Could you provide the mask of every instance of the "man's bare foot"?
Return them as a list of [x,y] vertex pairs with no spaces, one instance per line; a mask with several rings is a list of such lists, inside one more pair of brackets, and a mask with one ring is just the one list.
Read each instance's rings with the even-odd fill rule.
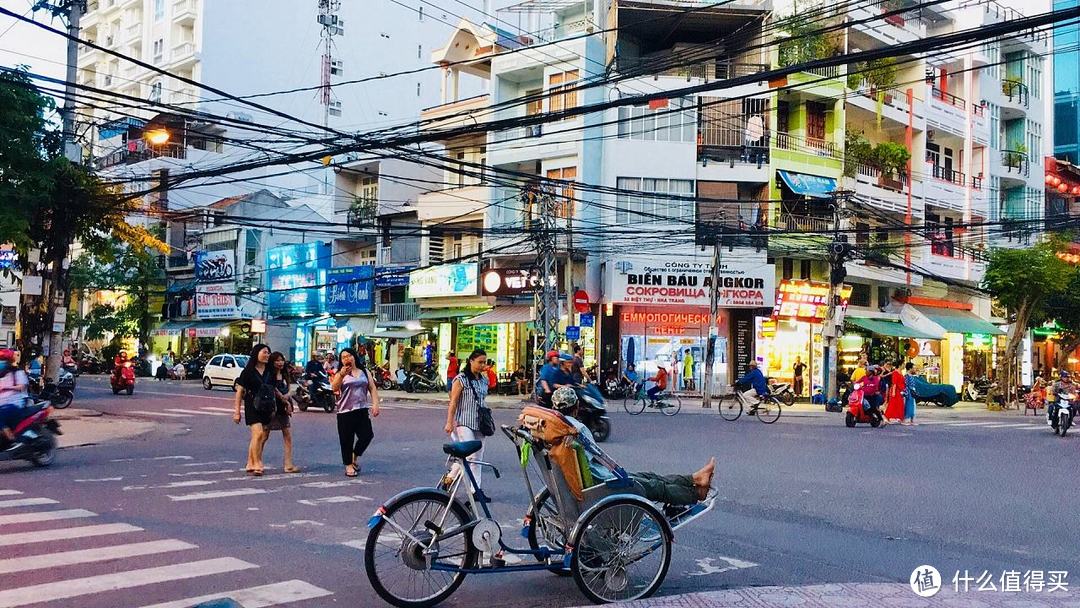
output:
[[715,458],[710,458],[710,461],[701,469],[693,474],[692,478],[697,491],[699,500],[705,500],[710,488],[716,465]]

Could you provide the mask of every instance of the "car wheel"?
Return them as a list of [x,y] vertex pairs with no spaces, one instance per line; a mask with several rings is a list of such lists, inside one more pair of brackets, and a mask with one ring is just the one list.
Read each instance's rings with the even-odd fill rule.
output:
[[204,376],[202,380],[202,384],[205,390],[210,390],[213,388],[213,384],[211,380],[208,376]]

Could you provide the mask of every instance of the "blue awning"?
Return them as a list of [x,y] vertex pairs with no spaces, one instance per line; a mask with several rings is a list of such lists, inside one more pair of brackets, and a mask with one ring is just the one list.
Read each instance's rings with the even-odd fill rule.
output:
[[780,170],[778,172],[781,178],[793,192],[799,195],[808,196],[818,198],[829,198],[832,192],[836,190],[836,179],[827,177],[818,176]]

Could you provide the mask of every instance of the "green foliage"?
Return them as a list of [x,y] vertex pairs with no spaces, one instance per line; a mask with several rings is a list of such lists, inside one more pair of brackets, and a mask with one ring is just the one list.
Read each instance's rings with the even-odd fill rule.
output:
[[1046,305],[1048,300],[1067,289],[1077,273],[1077,268],[1059,259],[1055,254],[1064,247],[1060,238],[1043,241],[1025,249],[994,248],[990,250],[988,263],[982,286],[1014,315],[1023,315],[1017,321],[1023,323],[1025,329],[1033,324],[1040,324],[1047,319]]
[[887,89],[896,84],[898,71],[896,58],[887,57],[848,65],[848,71],[847,84],[849,89],[856,90],[860,88],[864,79],[873,89]]
[[872,165],[880,169],[885,175],[892,176],[900,174],[906,170],[907,164],[911,157],[911,153],[904,145],[894,142],[883,142],[875,145],[871,155],[870,161]]
[[873,146],[861,131],[848,130],[845,134],[844,175],[848,177],[854,177],[860,164],[869,164],[871,158],[873,154]]
[[779,20],[778,30],[789,36],[778,43],[779,67],[787,67],[818,59],[824,59],[838,55],[842,48],[842,41],[833,33],[822,33],[821,30],[826,24],[821,23],[821,17],[818,13],[824,6],[824,2],[809,6],[804,6],[801,10]]

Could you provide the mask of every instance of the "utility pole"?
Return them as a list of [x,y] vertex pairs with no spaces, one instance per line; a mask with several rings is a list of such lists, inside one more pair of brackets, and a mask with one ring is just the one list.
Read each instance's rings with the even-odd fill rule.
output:
[[521,197],[525,208],[529,210],[526,214],[526,218],[529,222],[528,229],[534,241],[537,253],[536,265],[539,271],[540,287],[535,296],[535,307],[537,334],[534,369],[537,374],[544,361],[544,354],[554,348],[558,339],[559,308],[557,292],[557,271],[556,260],[557,248],[555,224],[555,199],[551,194],[538,187],[528,187],[522,191]]
[[[344,22],[337,13],[340,9],[341,4],[340,0],[318,0],[318,11],[317,22],[323,27],[320,33],[321,41],[320,46],[324,47],[321,57],[321,75],[320,102],[323,107],[323,124],[324,130],[329,130],[329,122],[330,116],[341,116],[340,103],[335,104],[332,93],[332,77],[341,75],[343,71],[343,63],[333,60],[334,37],[344,34]],[[330,166],[330,156],[324,159],[323,184],[323,195],[329,195],[332,191],[333,170]]]
[[707,346],[704,375],[702,381],[703,394],[702,399],[702,408],[711,408],[711,399],[713,387],[715,352],[719,331],[717,323],[719,291],[719,279],[721,259],[721,253],[723,226],[723,212],[720,213],[719,233],[714,235],[713,246],[713,257],[710,284],[710,303],[709,336],[707,342]]
[[576,325],[575,320],[575,309],[573,303],[574,294],[573,281],[573,219],[574,207],[572,197],[565,197],[563,208],[566,210],[567,230],[567,253],[564,271],[565,276],[566,308],[568,317],[567,321],[567,325]]
[[837,375],[838,368],[837,341],[843,322],[844,310],[841,304],[841,291],[847,274],[845,264],[852,254],[853,248],[844,235],[840,234],[841,222],[846,210],[846,203],[851,191],[834,191],[832,204],[834,216],[833,237],[828,250],[828,260],[830,264],[829,286],[826,317],[823,328],[823,393],[827,401],[838,396]]

